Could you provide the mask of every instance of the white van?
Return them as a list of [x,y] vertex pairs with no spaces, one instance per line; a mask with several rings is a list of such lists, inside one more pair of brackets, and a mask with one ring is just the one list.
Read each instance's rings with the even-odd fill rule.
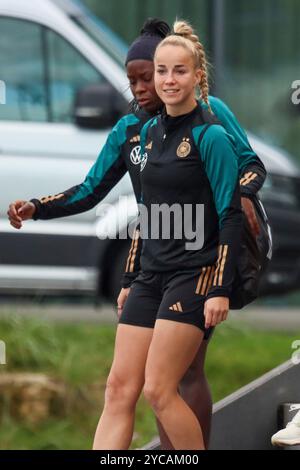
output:
[[[133,215],[136,206],[129,177],[125,176],[105,200],[120,209],[96,218],[96,209],[76,216],[46,221],[26,222],[20,231],[13,229],[7,221],[6,213],[9,203],[17,199],[28,199],[57,193],[82,182],[99,153],[110,128],[126,110],[131,96],[124,68],[126,45],[77,0],[0,0],[0,180],[1,184],[0,213],[0,292],[36,291],[73,293],[103,293],[115,296],[119,289],[119,282],[129,244],[126,240],[99,239],[96,235],[107,221],[117,217],[120,230],[128,224],[119,195],[130,195]],[[292,242],[286,235],[289,220],[295,230],[300,226],[298,196],[299,169],[282,151],[249,136],[250,143],[261,158],[270,174],[262,192],[274,227],[274,255],[267,281],[272,292],[282,286],[286,289],[299,284],[300,271],[294,261],[300,251],[299,244],[293,249],[289,264],[284,263]]]
[[[111,127],[125,111],[131,96],[123,64],[127,46],[78,2],[67,0],[0,0],[0,79],[5,85],[6,104],[0,104],[0,175],[1,180],[0,219],[0,287],[2,291],[24,289],[71,292],[92,292],[103,285],[98,273],[104,275],[106,291],[118,276],[120,265],[128,246],[119,242],[99,239],[95,236],[97,220],[96,209],[73,217],[46,221],[26,222],[21,230],[17,231],[9,225],[6,215],[8,204],[16,199],[24,199],[57,193],[81,182],[97,157]],[[117,187],[109,194],[105,201],[114,202],[120,194],[133,193],[129,177],[124,177]]]

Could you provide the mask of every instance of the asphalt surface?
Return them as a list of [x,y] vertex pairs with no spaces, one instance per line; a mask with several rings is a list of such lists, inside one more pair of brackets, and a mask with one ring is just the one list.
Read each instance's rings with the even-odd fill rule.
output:
[[[51,321],[74,322],[103,323],[116,324],[117,320],[116,309],[114,305],[108,303],[95,306],[90,302],[77,304],[75,303],[38,303],[22,301],[13,301],[9,302],[0,302],[0,318],[6,318],[16,314],[26,317],[36,317]],[[241,324],[262,329],[272,330],[291,331],[300,330],[300,307],[262,307],[254,304],[238,311],[231,311],[227,322],[232,325]]]

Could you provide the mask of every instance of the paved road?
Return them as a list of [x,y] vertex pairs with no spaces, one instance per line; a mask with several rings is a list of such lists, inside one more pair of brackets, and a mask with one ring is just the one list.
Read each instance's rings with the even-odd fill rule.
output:
[[240,311],[234,311],[230,312],[230,322],[237,322],[261,329],[273,330],[290,331],[296,330],[300,331],[300,306],[298,307],[289,308],[255,307],[250,306]]
[[8,317],[13,314],[21,315],[27,317],[36,317],[48,320],[67,322],[109,323],[117,323],[116,309],[110,304],[103,304],[96,307],[89,303],[83,304],[67,303],[56,304],[49,303],[41,304],[26,302],[24,303],[12,302],[10,303],[0,303],[0,318]]
[[[109,323],[115,324],[117,320],[116,313],[114,306],[110,304],[102,304],[98,308],[89,303],[83,304],[40,304],[24,302],[11,302],[9,303],[0,303],[0,318],[6,317],[15,314],[29,317],[33,316],[48,320],[70,322]],[[279,307],[261,307],[254,304],[239,311],[231,311],[228,322],[230,324],[235,324],[239,323],[263,329],[274,330],[291,331],[296,330],[300,331],[300,307],[285,308]]]

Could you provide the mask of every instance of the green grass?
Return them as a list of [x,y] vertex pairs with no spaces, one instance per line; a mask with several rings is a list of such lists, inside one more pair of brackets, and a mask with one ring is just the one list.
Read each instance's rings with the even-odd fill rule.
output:
[[[0,366],[0,372],[17,371],[42,372],[63,380],[81,398],[73,401],[63,417],[49,420],[38,426],[15,421],[4,406],[0,420],[0,449],[91,449],[93,436],[102,407],[105,382],[112,361],[115,327],[110,325],[55,324],[37,320],[21,318],[12,315],[9,320],[0,320],[0,340],[5,341],[7,353],[7,366]],[[293,341],[300,338],[300,332],[289,333],[256,331],[248,328],[225,323],[217,329],[210,345],[206,369],[215,402],[290,358],[292,353],[291,345]],[[156,434],[155,421],[151,411],[142,398],[137,409],[136,427],[133,448],[142,446]]]

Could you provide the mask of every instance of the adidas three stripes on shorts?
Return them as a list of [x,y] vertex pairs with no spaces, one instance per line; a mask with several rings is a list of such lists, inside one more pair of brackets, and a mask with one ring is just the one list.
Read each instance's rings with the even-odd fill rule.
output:
[[125,304],[120,318],[118,323],[153,328],[157,319],[162,319],[191,324],[201,329],[204,333],[204,340],[210,337],[213,327],[205,329],[204,304],[206,299],[205,292],[205,276],[203,276],[203,270],[188,271],[156,272],[145,272],[141,271],[131,286],[131,290]]

